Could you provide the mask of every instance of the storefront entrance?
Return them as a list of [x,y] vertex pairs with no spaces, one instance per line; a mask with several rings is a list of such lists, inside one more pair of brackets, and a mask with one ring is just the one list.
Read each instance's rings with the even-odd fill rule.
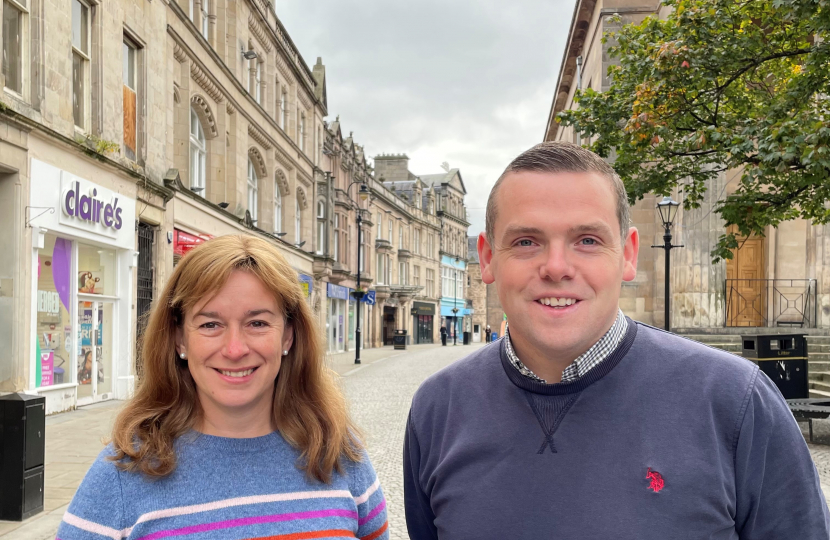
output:
[[433,343],[433,319],[435,315],[435,304],[424,302],[413,302],[413,304],[411,312],[413,316],[413,336],[412,340],[414,344]]
[[384,306],[383,311],[383,320],[382,331],[383,345],[392,345],[393,343],[394,332],[396,328],[396,316],[397,308],[393,306]]

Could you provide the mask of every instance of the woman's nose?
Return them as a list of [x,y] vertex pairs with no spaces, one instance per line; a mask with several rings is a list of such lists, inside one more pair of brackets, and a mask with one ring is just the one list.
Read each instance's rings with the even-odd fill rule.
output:
[[244,334],[241,329],[237,328],[232,325],[228,330],[225,346],[225,356],[232,360],[236,360],[240,359],[248,354],[249,349],[246,343]]

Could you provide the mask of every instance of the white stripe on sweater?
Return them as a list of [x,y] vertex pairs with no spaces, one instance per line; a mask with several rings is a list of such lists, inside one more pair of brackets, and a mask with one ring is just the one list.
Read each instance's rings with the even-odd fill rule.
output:
[[130,529],[120,531],[79,517],[72,514],[67,511],[63,517],[63,521],[70,525],[83,530],[89,532],[110,538],[114,540],[120,540],[129,535]]
[[376,478],[375,482],[360,496],[354,499],[356,504],[359,505],[365,503],[371,496],[380,486],[379,479]]

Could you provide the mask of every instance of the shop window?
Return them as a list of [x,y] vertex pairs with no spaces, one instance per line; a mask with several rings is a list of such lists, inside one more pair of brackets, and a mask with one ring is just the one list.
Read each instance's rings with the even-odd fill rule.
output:
[[204,190],[206,182],[206,141],[203,128],[195,109],[191,105],[190,116],[190,189],[197,191],[201,195],[205,195],[202,191]]
[[71,241],[46,234],[43,249],[38,249],[37,288],[36,308],[37,314],[36,343],[36,386],[43,387],[74,382],[74,372],[72,359],[72,319],[71,315],[72,297],[72,287],[75,281],[72,276],[72,259],[73,247]]
[[25,42],[25,34],[28,2],[26,0],[16,1],[4,0],[3,5],[3,74],[5,78],[5,87],[20,95],[23,95],[23,49]]
[[90,27],[90,7],[79,0],[72,0],[72,48],[73,70],[73,115],[75,126],[83,130],[87,129],[87,115],[90,81],[89,59]]
[[115,281],[116,269],[116,254],[114,250],[100,248],[93,246],[81,244],[78,247],[78,292],[82,294],[92,294],[110,296],[116,296],[116,285]]

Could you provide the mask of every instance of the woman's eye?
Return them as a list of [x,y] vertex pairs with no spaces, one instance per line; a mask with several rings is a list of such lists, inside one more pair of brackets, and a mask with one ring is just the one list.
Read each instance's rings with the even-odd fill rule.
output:
[[267,323],[264,321],[252,321],[251,324],[253,327],[258,328],[263,328],[267,327]]
[[216,322],[209,322],[201,325],[201,328],[210,329],[215,329],[218,327]]

